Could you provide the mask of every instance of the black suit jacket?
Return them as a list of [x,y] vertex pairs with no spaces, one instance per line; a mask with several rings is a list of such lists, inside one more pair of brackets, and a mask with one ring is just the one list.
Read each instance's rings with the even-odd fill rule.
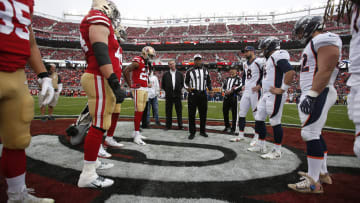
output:
[[172,78],[170,71],[168,71],[163,75],[161,84],[162,88],[163,89],[165,90],[166,98],[176,97],[180,97],[181,99],[181,91],[184,86],[184,80],[182,72],[176,71],[175,78],[175,89],[173,89]]

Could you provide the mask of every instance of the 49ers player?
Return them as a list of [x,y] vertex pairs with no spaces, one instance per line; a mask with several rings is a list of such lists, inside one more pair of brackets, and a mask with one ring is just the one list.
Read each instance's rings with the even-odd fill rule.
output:
[[18,202],[54,202],[53,199],[38,198],[29,194],[25,184],[26,162],[25,148],[29,145],[31,137],[30,132],[30,123],[34,115],[34,102],[29,93],[24,67],[28,61],[33,70],[38,74],[39,82],[42,87],[41,95],[45,96],[44,103],[45,106],[52,100],[53,90],[50,78],[42,62],[41,56],[35,40],[31,25],[31,17],[33,13],[34,0],[0,0],[0,39],[1,43],[0,50],[0,135],[3,146],[1,162],[2,170],[6,179],[8,200],[9,203]]
[[[126,81],[133,89],[132,93],[133,93],[135,109],[134,122],[134,131],[133,136],[135,144],[143,145],[147,144],[141,139],[147,139],[140,134],[140,124],[147,100],[148,92],[147,94],[148,80],[148,76],[149,62],[155,57],[156,53],[154,48],[150,46],[147,46],[142,49],[142,55],[134,57],[131,64],[124,70],[124,77]],[[132,71],[132,79],[130,82],[130,74]]]
[[120,59],[120,47],[114,32],[115,23],[119,16],[119,12],[114,2],[107,0],[93,0],[92,8],[82,21],[80,25],[81,44],[86,56],[88,67],[86,71],[81,78],[81,83],[87,95],[88,99],[89,112],[92,118],[92,125],[89,130],[84,143],[84,166],[78,182],[78,187],[88,187],[99,188],[108,187],[113,184],[113,180],[101,177],[96,173],[96,169],[104,169],[112,167],[114,164],[106,164],[100,163],[97,159],[98,153],[105,131],[109,129],[111,125],[111,120],[113,112],[120,112],[120,105],[115,105],[122,102],[125,97],[125,93],[121,90],[118,77],[121,76]]

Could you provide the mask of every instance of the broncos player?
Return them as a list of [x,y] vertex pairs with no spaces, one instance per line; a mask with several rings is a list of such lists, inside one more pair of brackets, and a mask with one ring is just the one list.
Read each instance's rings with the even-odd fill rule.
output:
[[[140,134],[140,124],[142,117],[143,112],[145,108],[147,100],[148,100],[147,95],[148,79],[149,65],[152,59],[156,56],[155,49],[150,46],[145,46],[142,50],[141,56],[137,56],[133,58],[132,62],[124,71],[124,77],[128,85],[133,89],[132,93],[134,98],[135,111],[134,120],[134,129],[133,136],[135,144],[143,145],[147,144],[142,140],[147,138]],[[132,71],[132,80],[130,80],[130,74]]]
[[[240,101],[239,120],[239,135],[237,138],[233,138],[229,141],[237,142],[235,141],[240,141],[244,139],[244,131],[246,122],[245,118],[251,105],[254,116],[256,112],[256,106],[261,96],[261,83],[262,79],[264,62],[263,59],[256,58],[255,53],[255,48],[251,46],[247,46],[244,50],[244,54],[247,60],[247,62],[242,66],[244,67],[243,80],[244,85],[243,89],[243,93]],[[255,146],[255,145],[258,140],[258,133],[255,133],[254,137],[250,144],[251,146]]]
[[19,0],[15,1],[7,0],[1,0],[0,25],[0,39],[1,43],[0,50],[0,136],[3,146],[1,160],[1,167],[6,180],[8,200],[9,203],[20,202],[50,203],[55,201],[53,199],[39,198],[29,194],[25,183],[26,167],[26,159],[25,148],[27,148],[31,140],[30,127],[30,123],[34,116],[34,102],[32,97],[30,96],[24,69],[27,62],[38,76],[39,82],[42,87],[41,95],[45,97],[42,105],[48,105],[52,99],[54,92],[51,80],[41,58],[40,52],[37,46],[31,24],[34,5],[34,0]]
[[[100,176],[96,173],[96,169],[100,164],[97,160],[98,153],[105,131],[109,129],[111,125],[112,112],[120,112],[120,105],[115,105],[122,102],[125,98],[125,94],[120,87],[118,75],[121,70],[120,65],[120,47],[113,28],[116,24],[116,21],[119,17],[119,12],[114,2],[107,0],[93,0],[92,8],[89,12],[83,19],[80,25],[80,41],[87,60],[88,66],[81,78],[81,83],[87,95],[88,99],[89,112],[92,118],[92,124],[85,139],[84,148],[84,165],[78,183],[78,187],[92,187],[99,188],[108,187],[112,185],[114,181]],[[109,168],[114,165],[109,165],[101,168]]]
[[300,75],[300,86],[302,94],[300,98],[300,102],[298,106],[299,116],[302,124],[301,135],[307,146],[307,152],[308,172],[298,172],[304,179],[296,184],[287,185],[293,190],[304,193],[323,193],[322,183],[332,184],[332,181],[327,171],[326,161],[327,155],[327,149],[325,141],[321,133],[327,119],[328,111],[336,103],[337,93],[334,87],[334,83],[339,72],[337,66],[341,58],[342,41],[338,35],[328,32],[323,32],[324,27],[323,18],[319,16],[305,16],[298,20],[295,25],[293,31],[293,35],[306,45],[302,55]]
[[265,120],[268,115],[273,130],[275,142],[275,146],[269,153],[261,155],[262,158],[267,159],[277,159],[281,158],[281,146],[283,134],[283,130],[281,124],[281,120],[285,101],[287,97],[287,91],[293,79],[295,72],[289,62],[290,57],[288,52],[280,49],[280,40],[275,37],[268,37],[260,42],[259,47],[263,52],[267,60],[263,72],[262,88],[264,93],[257,104],[257,111],[255,117],[255,132],[259,132],[259,142],[254,146],[247,149],[250,151],[265,153],[266,150],[265,142],[266,132]]

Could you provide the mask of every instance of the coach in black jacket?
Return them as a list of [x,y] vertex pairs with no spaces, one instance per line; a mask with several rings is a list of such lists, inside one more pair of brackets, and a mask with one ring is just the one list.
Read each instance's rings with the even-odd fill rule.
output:
[[166,130],[171,129],[172,125],[172,114],[173,104],[175,104],[175,107],[177,116],[178,124],[178,129],[183,129],[182,120],[182,105],[181,101],[182,93],[182,89],[184,86],[184,78],[182,73],[176,70],[175,60],[172,60],[168,62],[168,64],[170,71],[168,71],[163,75],[161,85],[163,90],[164,89],[165,90],[166,104]]

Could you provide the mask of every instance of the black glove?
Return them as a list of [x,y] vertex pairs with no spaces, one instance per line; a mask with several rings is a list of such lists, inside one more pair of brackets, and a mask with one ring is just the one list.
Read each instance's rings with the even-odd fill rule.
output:
[[316,97],[312,97],[308,95],[306,95],[305,99],[301,102],[300,107],[301,111],[305,114],[311,114],[315,106]]
[[116,103],[122,103],[124,100],[126,96],[125,92],[120,88],[119,80],[118,79],[115,73],[112,73],[108,79],[107,78],[109,85],[110,86],[116,98]]

